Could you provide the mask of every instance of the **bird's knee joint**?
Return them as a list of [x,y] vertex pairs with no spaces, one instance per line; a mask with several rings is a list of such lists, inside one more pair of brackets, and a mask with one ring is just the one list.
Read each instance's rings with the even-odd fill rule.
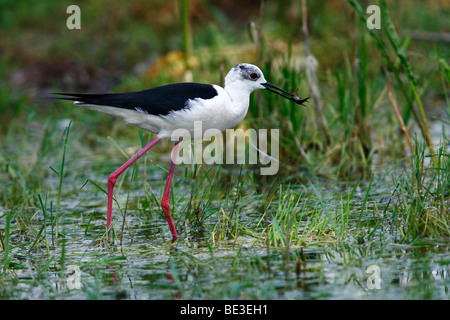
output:
[[168,201],[164,201],[164,199],[161,203],[161,206],[165,214],[166,213],[167,215],[167,212],[170,212],[170,206]]
[[114,185],[116,183],[117,179],[117,177],[113,174],[111,174],[108,179],[108,184],[110,184]]

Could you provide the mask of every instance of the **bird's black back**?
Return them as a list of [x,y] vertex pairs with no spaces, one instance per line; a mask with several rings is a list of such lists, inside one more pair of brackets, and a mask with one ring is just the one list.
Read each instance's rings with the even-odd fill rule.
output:
[[115,107],[141,111],[153,115],[166,115],[173,111],[184,109],[188,100],[197,98],[206,99],[210,99],[214,97],[218,94],[216,89],[212,85],[195,83],[177,83],[153,88],[141,91],[128,93],[96,94],[55,93],[55,94],[67,96],[69,97],[59,97],[56,99],[62,99],[76,101],[86,104],[111,106]]

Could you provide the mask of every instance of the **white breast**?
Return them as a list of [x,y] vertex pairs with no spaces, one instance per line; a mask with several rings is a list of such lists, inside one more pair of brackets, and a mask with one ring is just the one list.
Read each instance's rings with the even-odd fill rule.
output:
[[[185,129],[189,131],[192,137],[194,136],[195,123],[201,121],[202,135],[207,130],[212,129],[216,129],[221,132],[235,126],[241,122],[247,113],[248,107],[248,101],[246,106],[236,105],[232,100],[227,92],[221,86],[213,85],[219,94],[215,97],[207,100],[201,99],[196,99],[189,101],[189,107],[181,111],[177,111],[161,117],[163,120],[159,136],[163,138],[169,138],[174,130],[179,129]],[[205,140],[211,137],[204,136]]]

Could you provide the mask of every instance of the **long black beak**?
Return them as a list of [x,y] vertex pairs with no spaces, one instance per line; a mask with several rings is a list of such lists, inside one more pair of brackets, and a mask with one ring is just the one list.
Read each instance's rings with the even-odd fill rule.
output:
[[308,102],[309,97],[305,98],[301,98],[296,95],[296,91],[294,90],[293,89],[293,93],[291,93],[276,86],[268,82],[262,84],[266,89],[279,95],[298,104],[302,105],[306,107],[307,106],[302,103]]

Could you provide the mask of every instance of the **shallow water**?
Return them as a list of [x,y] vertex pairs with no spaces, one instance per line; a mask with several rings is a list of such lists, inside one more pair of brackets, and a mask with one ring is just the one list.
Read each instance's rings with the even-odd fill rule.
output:
[[[136,240],[133,244],[128,243],[113,252],[105,252],[92,246],[92,242],[74,236],[66,247],[66,260],[62,266],[59,257],[59,252],[53,249],[50,257],[34,254],[14,257],[27,268],[11,271],[10,278],[3,281],[3,294],[16,299],[172,299],[180,297],[184,299],[343,299],[448,299],[450,283],[449,270],[450,258],[448,242],[437,242],[411,246],[393,244],[377,248],[373,245],[347,245],[341,244],[302,249],[307,260],[299,273],[296,266],[300,255],[299,248],[290,248],[290,260],[286,261],[286,250],[272,250],[269,254],[262,249],[241,247],[236,261],[237,251],[230,248],[216,248],[213,253],[204,248],[189,248],[178,245],[179,251],[172,254],[169,265],[169,252],[167,247],[153,247]],[[266,267],[270,258],[270,268]]]
[[[113,210],[115,241],[113,245],[105,243],[106,194],[87,179],[93,179],[98,186],[105,189],[108,175],[123,161],[108,154],[79,154],[80,147],[72,146],[66,157],[66,174],[63,181],[57,235],[55,219],[59,179],[48,167],[59,168],[59,158],[54,155],[45,165],[40,194],[46,206],[46,217],[36,199],[36,207],[28,207],[19,212],[0,207],[0,227],[5,240],[5,217],[8,212],[12,215],[8,267],[4,272],[5,258],[1,252],[0,299],[274,299],[445,299],[449,297],[450,239],[419,240],[411,243],[401,241],[396,222],[390,220],[389,210],[396,178],[403,173],[404,163],[388,167],[372,168],[373,180],[360,180],[351,198],[351,193],[357,181],[345,182],[304,176],[304,184],[283,185],[268,207],[273,216],[261,217],[261,205],[266,200],[258,188],[263,190],[267,181],[251,180],[245,171],[242,175],[244,182],[242,189],[237,188],[238,167],[224,168],[217,192],[212,194],[213,201],[207,205],[209,188],[207,184],[195,188],[190,167],[177,167],[171,204],[180,236],[174,248],[170,242],[171,236],[159,204],[166,173],[153,163],[166,168],[168,157],[159,158],[157,152],[137,164],[137,171],[130,182],[131,170],[116,185],[116,198],[126,216],[126,225],[116,203]],[[308,214],[319,214],[328,221],[329,228],[320,230],[297,241],[267,245],[261,228],[273,224],[273,217],[284,201],[278,194],[301,195],[299,203],[291,209],[305,217],[301,227],[307,230]],[[240,222],[237,238],[230,234],[221,238],[222,225],[226,217]],[[204,215],[190,220],[184,216],[193,193],[193,205],[204,209]],[[235,200],[237,210],[231,218],[230,212]],[[348,216],[344,216],[346,204],[350,207]],[[73,145],[80,143],[73,137]],[[301,228],[298,237],[303,237]]]
[[[18,233],[16,220],[12,222],[10,268],[2,277],[1,298],[26,299],[251,299],[448,299],[450,280],[449,274],[450,258],[448,239],[428,241],[412,244],[403,244],[398,241],[395,228],[389,229],[389,224],[370,239],[358,240],[351,231],[358,219],[369,182],[361,181],[351,201],[352,211],[347,235],[340,240],[322,241],[313,238],[300,245],[269,247],[260,239],[242,233],[238,238],[213,242],[210,236],[212,228],[218,219],[217,215],[210,215],[205,222],[206,231],[200,236],[193,236],[191,226],[178,220],[178,230],[182,234],[174,249],[170,243],[170,234],[161,212],[150,215],[138,209],[145,194],[138,186],[130,192],[125,228],[122,235],[122,219],[116,206],[114,215],[116,236],[115,245],[109,246],[104,243],[106,196],[89,183],[81,189],[72,187],[63,197],[58,227],[59,237],[55,236],[55,227],[48,222],[46,227],[48,248],[44,240],[30,250],[34,239],[31,235]],[[352,184],[316,180],[313,186],[292,186],[301,192],[307,202],[314,202],[314,194],[321,195],[321,205],[336,212],[351,190]],[[368,208],[376,202],[381,207],[390,200],[392,187],[386,182],[389,172],[374,177]],[[258,219],[251,195],[241,199],[240,221],[244,225]],[[147,184],[152,185],[156,196],[160,191],[155,186],[161,184],[161,172],[157,170],[147,175]],[[29,217],[34,225],[35,233],[43,221],[43,214],[37,210],[29,210]],[[123,209],[128,192],[128,183],[124,185],[117,198]],[[178,196],[189,196],[189,186],[179,189]],[[175,206],[183,208],[183,200]],[[275,198],[273,206],[278,205]]]

